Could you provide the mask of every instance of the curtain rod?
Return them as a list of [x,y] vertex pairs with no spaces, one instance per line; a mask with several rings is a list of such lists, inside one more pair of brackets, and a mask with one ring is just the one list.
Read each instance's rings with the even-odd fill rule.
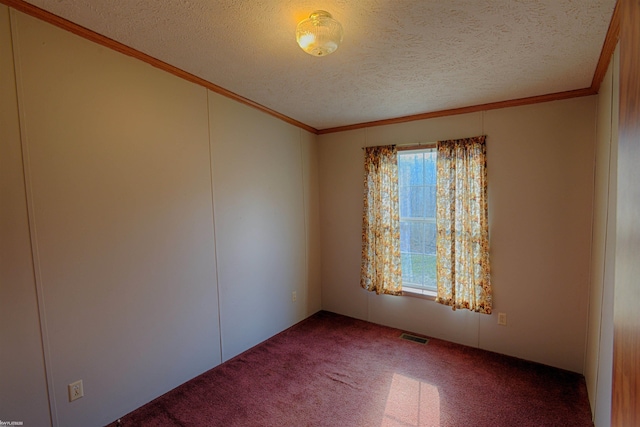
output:
[[396,145],[396,147],[398,151],[410,150],[422,149],[435,148],[437,147],[437,142],[431,142],[427,143],[407,144]]
[[[390,146],[396,147],[398,151],[409,150],[411,150],[423,148],[436,148],[437,144],[437,142],[429,142],[427,143],[420,143],[398,144],[393,144]],[[362,147],[362,151],[363,150],[369,147]]]

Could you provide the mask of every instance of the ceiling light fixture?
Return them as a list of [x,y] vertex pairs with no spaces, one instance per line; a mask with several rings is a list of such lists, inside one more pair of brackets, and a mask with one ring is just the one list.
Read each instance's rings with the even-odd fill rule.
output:
[[298,44],[305,52],[318,57],[327,55],[335,51],[342,41],[343,35],[343,30],[342,26],[339,22],[332,18],[331,14],[325,11],[319,10],[313,12],[309,17],[298,24],[296,30],[296,37]]

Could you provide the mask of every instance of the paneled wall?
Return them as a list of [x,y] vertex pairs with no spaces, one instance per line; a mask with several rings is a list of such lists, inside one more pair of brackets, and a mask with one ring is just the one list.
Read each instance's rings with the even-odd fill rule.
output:
[[42,343],[41,339],[38,308],[38,297],[36,293],[27,210],[15,81],[9,10],[0,4],[0,311],[1,315],[0,330],[0,421],[23,421],[26,426],[45,426],[50,424]]
[[[57,416],[60,425],[89,425],[111,421],[114,415],[123,413],[221,362],[213,232],[206,90],[129,58],[112,52],[28,16],[15,13],[13,19],[22,136],[26,154],[25,161],[38,289],[44,302],[41,312]],[[86,397],[71,403],[66,400],[67,384],[82,378]]]
[[[589,285],[596,105],[597,97],[589,97],[370,128],[320,136],[320,192],[321,196],[323,308],[351,316],[583,373]],[[408,296],[396,297],[370,294],[359,287],[363,177],[363,147],[387,144],[407,144],[473,136],[487,134],[487,150],[492,281],[494,292],[494,315],[487,316],[443,306],[432,301]],[[508,326],[497,326],[497,312],[507,313]]]
[[[317,194],[315,137],[293,126],[138,61],[2,6],[2,95],[3,134],[2,241],[3,257],[2,302],[11,301],[12,322],[2,322],[2,342],[14,345],[15,352],[6,356],[3,344],[2,385],[12,395],[0,401],[1,418],[22,421],[30,425],[48,425],[47,384],[53,425],[65,426],[103,425],[301,320],[320,308],[320,283],[309,274],[319,269],[318,239]],[[68,403],[67,384],[83,379],[85,397]],[[15,49],[15,68],[11,60],[11,49]],[[4,122],[11,131],[5,139]]]
[[[290,142],[299,140],[300,130],[286,123],[276,120],[252,108],[215,94],[210,93],[210,120],[212,132],[212,155],[216,236],[218,254],[220,299],[225,302],[220,312],[223,342],[223,359],[227,360],[307,316],[307,308],[303,301],[306,294],[305,251],[305,218],[299,210],[304,208],[302,146]],[[293,291],[302,299],[291,311]]]
[[594,419],[596,427],[609,425],[611,416],[611,396],[613,353],[613,308],[616,226],[617,145],[619,86],[619,51],[616,50],[599,91],[598,100],[596,130],[596,151],[591,274],[587,345],[585,360],[585,377]]

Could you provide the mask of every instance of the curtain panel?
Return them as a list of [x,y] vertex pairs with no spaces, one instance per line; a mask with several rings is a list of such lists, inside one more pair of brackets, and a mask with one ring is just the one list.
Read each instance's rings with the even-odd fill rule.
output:
[[439,141],[437,145],[437,239],[436,247],[437,255],[437,302],[450,306],[454,309],[462,308],[491,315],[492,307],[492,294],[490,277],[488,230],[488,215],[485,135],[466,139]]
[[361,286],[367,290],[382,294],[400,295],[402,293],[401,276],[400,237],[399,214],[397,151],[395,146],[365,147],[364,207],[363,217],[362,238]]

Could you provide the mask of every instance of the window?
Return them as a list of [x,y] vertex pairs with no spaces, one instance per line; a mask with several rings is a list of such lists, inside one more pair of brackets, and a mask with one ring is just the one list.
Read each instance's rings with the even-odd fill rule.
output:
[[402,270],[402,287],[404,291],[435,296],[437,288],[436,277],[436,182],[437,170],[436,165],[437,151],[434,147],[426,149],[398,151],[398,179],[400,222],[400,247]]
[[365,147],[365,182],[362,238],[361,287],[379,294],[400,295],[406,292],[435,296],[435,302],[451,306],[453,310],[466,309],[491,315],[492,303],[489,258],[486,153],[486,135],[475,137],[437,142],[437,149],[426,149],[398,152],[396,145]]

